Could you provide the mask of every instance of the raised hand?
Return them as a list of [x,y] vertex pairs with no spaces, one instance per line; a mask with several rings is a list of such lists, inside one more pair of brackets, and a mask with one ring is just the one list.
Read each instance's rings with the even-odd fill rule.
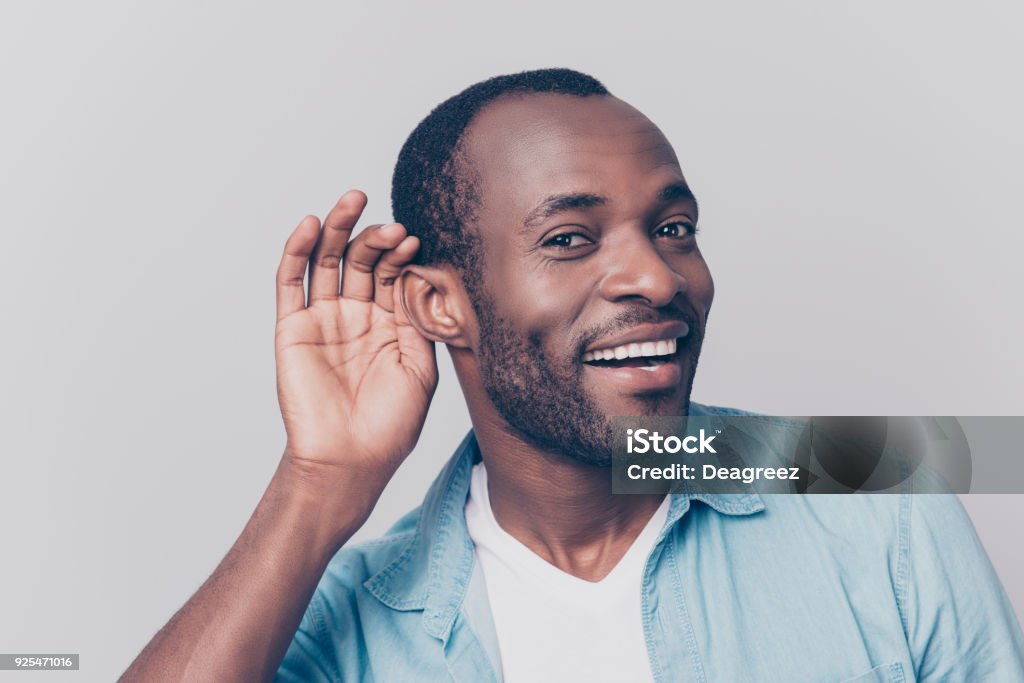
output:
[[[349,243],[350,235],[366,203],[366,195],[354,190],[345,194],[325,219],[322,231],[315,216],[303,219],[288,240],[277,275],[276,357],[279,400],[289,440],[284,456],[245,529],[210,578],[148,644],[120,679],[126,681],[216,680],[235,681],[272,680],[329,561],[366,520],[385,485],[418,438],[438,378],[433,345],[417,333],[404,316],[396,294],[396,278],[420,246],[400,225],[372,226]],[[302,278],[310,270],[308,301]]]
[[[277,322],[275,339],[278,395],[288,439],[285,457],[304,467],[370,479],[368,483],[383,487],[417,441],[438,379],[433,343],[422,337],[405,317],[397,296],[396,277],[419,249],[419,241],[398,224],[371,226],[349,241],[353,229],[367,202],[364,193],[352,190],[341,197],[322,224],[312,215],[302,220],[287,241],[277,276]],[[309,267],[308,300],[302,278]]]

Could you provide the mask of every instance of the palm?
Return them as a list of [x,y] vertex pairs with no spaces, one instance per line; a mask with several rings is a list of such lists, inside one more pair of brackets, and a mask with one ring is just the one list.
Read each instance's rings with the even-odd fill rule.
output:
[[[433,345],[412,328],[397,301],[394,279],[419,245],[398,226],[363,233],[345,249],[345,243],[365,200],[355,201],[347,194],[325,221],[315,254],[311,246],[313,232],[305,220],[290,239],[279,275],[279,315],[276,336],[279,399],[289,439],[289,450],[303,459],[331,465],[352,465],[382,469],[397,467],[418,438],[437,379]],[[311,262],[308,306],[302,293],[300,261]],[[338,294],[338,268],[344,253],[341,294]]]
[[411,450],[426,414],[436,379],[431,347],[425,339],[405,350],[404,363],[394,314],[372,303],[339,299],[335,302],[322,302],[281,320],[277,329],[279,392],[286,424],[296,424],[296,446],[300,452],[324,454],[328,458],[343,444],[370,457],[390,461]]

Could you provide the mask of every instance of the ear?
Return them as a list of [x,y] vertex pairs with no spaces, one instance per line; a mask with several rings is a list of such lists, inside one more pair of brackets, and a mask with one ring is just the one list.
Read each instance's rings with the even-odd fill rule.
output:
[[470,348],[471,326],[475,321],[467,293],[455,269],[416,265],[406,265],[399,277],[400,299],[405,315],[420,334],[429,340],[460,348]]

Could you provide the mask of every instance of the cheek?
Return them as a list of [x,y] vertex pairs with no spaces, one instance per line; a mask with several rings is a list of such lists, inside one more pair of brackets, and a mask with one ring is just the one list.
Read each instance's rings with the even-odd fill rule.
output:
[[526,331],[531,342],[539,344],[545,355],[554,360],[563,359],[574,344],[571,332],[573,321],[577,318],[574,314],[575,302],[560,297],[557,291],[549,290],[542,292],[535,292],[535,296],[531,299],[528,315],[521,319],[522,328]]
[[695,264],[684,273],[688,284],[688,297],[695,305],[703,308],[705,313],[710,309],[714,296],[714,282],[710,271],[702,257],[699,262]]
[[702,295],[700,300],[703,304],[705,309],[705,315],[710,310],[714,297],[714,284],[709,272],[708,274],[705,288],[702,292]]
[[550,336],[557,336],[560,329],[572,315],[570,311],[571,305],[567,298],[567,291],[555,282],[531,274],[530,276],[508,278],[497,292],[493,288],[490,302],[493,314],[500,318],[522,338],[531,344],[540,342],[546,350]]
[[586,307],[587,299],[585,294],[581,295],[573,281],[567,281],[563,278],[536,277],[529,278],[530,282],[517,285],[515,294],[506,305],[512,309],[513,323],[522,333],[531,347],[537,347],[550,361],[560,365],[565,359],[574,356],[577,340],[573,332],[581,311]]

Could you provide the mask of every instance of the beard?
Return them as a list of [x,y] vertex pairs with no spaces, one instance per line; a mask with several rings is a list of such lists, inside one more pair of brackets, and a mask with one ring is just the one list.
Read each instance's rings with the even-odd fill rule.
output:
[[[639,307],[626,310],[612,320],[580,335],[574,343],[569,343],[566,357],[554,358],[545,350],[542,337],[537,333],[523,335],[511,323],[496,313],[493,301],[488,294],[478,292],[474,302],[480,330],[479,368],[484,389],[499,413],[521,439],[539,449],[559,454],[588,465],[610,467],[612,463],[613,429],[611,417],[601,410],[596,400],[583,387],[584,364],[579,359],[585,346],[607,334],[642,323],[681,319],[689,325],[691,335],[681,350],[700,348],[696,322],[693,316],[674,306],[658,310]],[[696,368],[697,353],[691,353],[692,362],[681,406],[673,410],[679,399],[676,391],[638,397],[644,404],[643,415],[686,414],[689,409],[689,397]]]

